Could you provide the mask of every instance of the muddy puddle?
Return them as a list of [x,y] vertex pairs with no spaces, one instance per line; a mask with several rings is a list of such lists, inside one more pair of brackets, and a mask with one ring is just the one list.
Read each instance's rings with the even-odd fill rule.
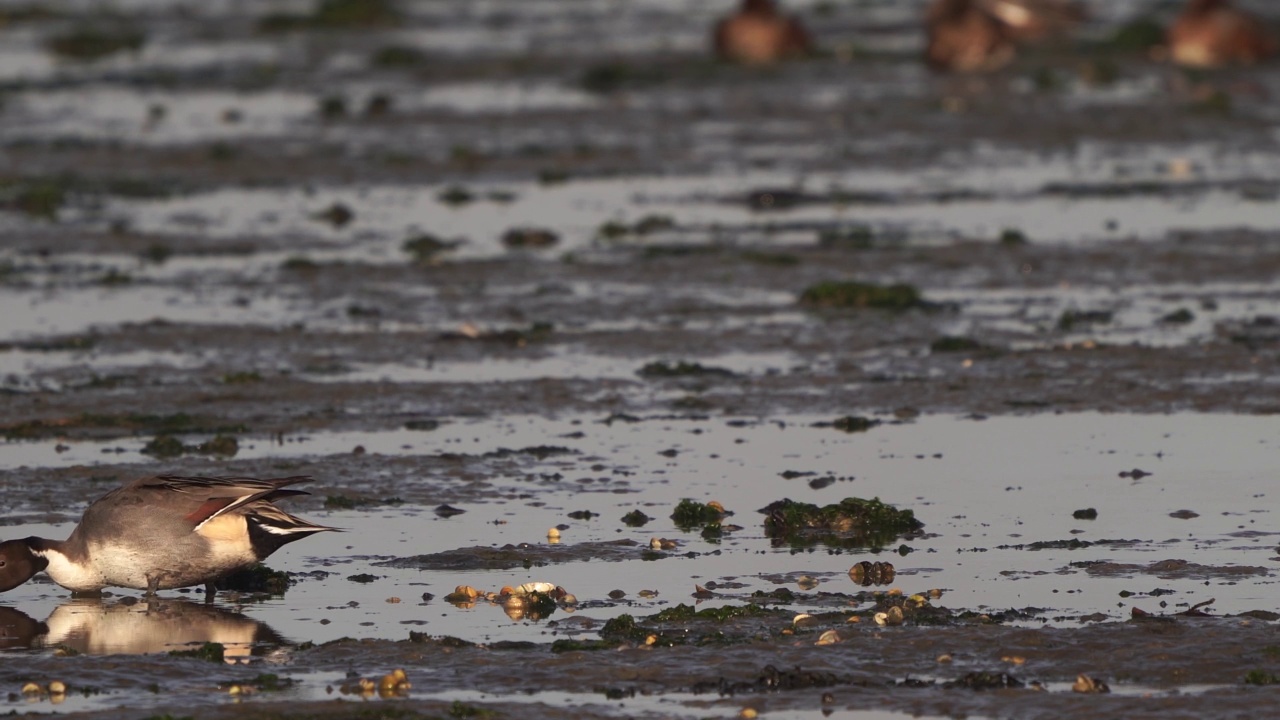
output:
[[[66,536],[90,500],[134,476],[161,473],[316,477],[290,511],[344,529],[288,546],[268,560],[276,584],[200,591],[75,598],[42,576],[0,597],[0,710],[106,718],[201,716],[614,717],[1259,717],[1273,708],[1280,669],[1275,583],[1280,547],[1270,494],[1280,454],[1280,213],[1279,75],[1271,64],[1203,73],[1178,71],[1116,40],[1123,23],[1172,17],[1172,4],[1099,3],[1072,43],[1026,51],[1009,69],[986,77],[934,77],[918,61],[922,3],[791,1],[824,49],[816,58],[769,68],[738,68],[707,57],[708,28],[733,0],[203,3],[0,3],[0,518],[3,537]],[[868,507],[903,524],[858,535],[841,522]],[[826,508],[827,532],[787,530],[789,519]]]

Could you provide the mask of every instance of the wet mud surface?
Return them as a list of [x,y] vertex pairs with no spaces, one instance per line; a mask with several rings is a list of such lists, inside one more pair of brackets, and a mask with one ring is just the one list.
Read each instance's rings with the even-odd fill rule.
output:
[[[311,496],[289,499],[289,511],[347,530],[288,546],[267,563],[289,574],[287,591],[170,592],[149,603],[128,590],[75,599],[42,576],[0,597],[0,711],[139,717],[736,717],[747,707],[766,717],[1258,718],[1274,707],[1280,674],[1272,481],[1280,458],[1280,225],[1275,66],[1186,74],[1109,41],[1116,27],[1152,11],[1145,3],[1099,3],[1076,44],[1030,51],[1004,72],[982,78],[932,77],[918,61],[920,2],[793,2],[825,50],[819,57],[763,70],[714,63],[705,52],[709,23],[734,2],[403,2],[335,16],[307,3],[141,2],[0,4],[0,520],[5,537],[65,537],[87,503],[128,478],[157,472],[316,476]],[[868,542],[849,532],[778,534],[763,510],[784,499],[826,506],[856,496],[911,510],[924,527]],[[574,595],[513,602],[484,594],[541,581]],[[693,525],[671,517],[683,500],[720,503],[727,515]],[[401,667],[410,686],[381,680]],[[458,585],[481,595],[450,603]]]

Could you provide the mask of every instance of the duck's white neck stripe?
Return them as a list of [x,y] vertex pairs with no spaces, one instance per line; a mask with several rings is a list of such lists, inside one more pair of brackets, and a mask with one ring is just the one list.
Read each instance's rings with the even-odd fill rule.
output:
[[98,590],[106,586],[105,578],[91,565],[84,565],[73,562],[62,551],[50,548],[44,549],[33,549],[32,553],[47,560],[46,572],[57,584],[74,591],[87,591]]

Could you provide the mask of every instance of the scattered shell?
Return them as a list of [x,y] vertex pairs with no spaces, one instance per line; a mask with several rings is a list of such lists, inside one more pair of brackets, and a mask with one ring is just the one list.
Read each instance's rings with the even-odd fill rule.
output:
[[1026,662],[1026,658],[1022,656],[1004,656],[1000,659],[1004,662],[1020,666]]
[[658,640],[658,636],[654,634],[649,634],[645,639],[645,646],[651,646],[656,644]]
[[446,596],[445,600],[451,602],[473,602],[482,594],[475,587],[461,585],[456,587],[454,592]]
[[555,527],[551,527],[547,532],[547,538],[550,540],[556,540],[560,539],[561,535],[560,530]]
[[793,616],[793,626],[806,626],[814,624],[816,621],[812,615],[807,613],[801,613]]
[[817,587],[819,583],[817,579],[807,575],[804,575],[797,579],[797,585],[802,589],[807,590],[811,590]]
[[379,692],[382,694],[394,693],[402,689],[402,686],[407,686],[407,681],[405,673],[401,668],[382,677],[379,682]]
[[857,584],[864,586],[877,585],[888,585],[894,581],[896,574],[895,568],[891,563],[862,561],[852,566],[848,572],[850,579]]
[[746,707],[739,712],[739,717],[745,720],[753,720],[758,717],[758,712],[754,708]]
[[648,599],[653,598],[658,596],[658,591],[654,590],[642,589],[637,593],[640,597]]
[[944,653],[936,657],[936,662],[941,663],[949,663],[953,661],[953,656],[948,653]]
[[714,593],[703,586],[695,584],[695,591],[692,596],[699,599],[708,599],[716,597]]
[[652,538],[649,544],[651,550],[671,550],[678,547],[678,543],[677,541],[664,538]]
[[815,643],[817,645],[829,645],[839,643],[841,639],[840,635],[834,630],[827,630],[821,634],[819,638]]
[[557,590],[557,586],[551,583],[545,582],[530,582],[522,584],[514,589],[512,594],[520,596],[526,596],[535,593],[540,593],[548,595],[554,594]]
[[387,598],[385,602],[392,604],[397,604],[401,602],[401,598],[393,596]]
[[726,513],[724,506],[719,502],[714,500],[707,503],[707,507],[713,509],[722,514]]
[[21,692],[24,694],[40,694],[44,692],[43,688],[38,684],[31,682],[27,682],[22,687]]
[[1082,693],[1095,693],[1097,694],[1110,693],[1110,687],[1104,682],[1080,673],[1072,687],[1073,692]]
[[902,608],[896,606],[890,608],[885,612],[879,612],[875,614],[875,620],[878,625],[885,626],[895,626],[903,624],[905,617]]
[[48,690],[50,694],[65,694],[67,690],[66,685],[61,681],[56,680],[49,683]]
[[928,597],[935,600],[942,598],[942,590],[937,588],[928,590]]
[[860,616],[854,615],[849,617],[846,621],[848,623],[861,623],[862,619]]

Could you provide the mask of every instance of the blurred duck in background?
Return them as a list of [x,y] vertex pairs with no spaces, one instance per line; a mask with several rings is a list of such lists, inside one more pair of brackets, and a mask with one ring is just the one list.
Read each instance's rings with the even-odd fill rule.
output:
[[1168,30],[1166,41],[1170,59],[1180,65],[1192,67],[1218,67],[1234,64],[1253,64],[1271,57],[1277,53],[1277,42],[1260,18],[1234,7],[1230,0],[1190,0]]
[[1012,61],[1016,53],[1016,47],[1007,26],[980,5],[979,0],[935,0],[926,13],[927,44],[925,54],[926,63],[931,69],[941,72],[987,72],[997,70]]
[[813,46],[811,36],[797,19],[780,13],[773,0],[744,0],[737,13],[718,22],[714,29],[714,47],[716,55],[723,60],[747,64],[762,65],[803,56],[812,52]]
[[926,20],[927,35],[926,62],[934,70],[946,72],[986,72],[996,70],[1008,64],[1016,55],[1018,45],[1032,44],[1066,36],[1087,16],[1081,3],[1065,0],[935,0],[927,11]]
[[988,13],[1004,25],[1008,34],[1018,43],[1029,44],[1066,36],[1088,17],[1083,3],[1070,0],[979,0],[978,4]]

